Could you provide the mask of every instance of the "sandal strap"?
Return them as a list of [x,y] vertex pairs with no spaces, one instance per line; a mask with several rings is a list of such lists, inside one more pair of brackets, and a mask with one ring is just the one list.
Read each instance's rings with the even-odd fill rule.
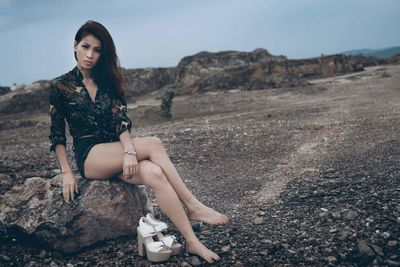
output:
[[146,216],[147,221],[152,225],[154,226],[157,231],[162,231],[167,229],[168,227],[169,226],[165,223],[159,220],[155,219],[155,217],[150,213],[149,212]]
[[147,245],[146,245],[149,250],[153,252],[159,252],[163,250],[168,250],[168,248],[162,243],[164,242],[157,241],[155,242],[148,243]]
[[156,235],[156,229],[152,226],[148,225],[143,219],[145,218],[143,216],[139,221],[139,225],[138,230],[141,234],[141,235],[145,237],[149,236],[153,236]]
[[163,236],[160,240],[164,245],[170,248],[171,248],[174,243],[175,241],[176,243],[176,237],[172,235],[165,235],[167,236]]

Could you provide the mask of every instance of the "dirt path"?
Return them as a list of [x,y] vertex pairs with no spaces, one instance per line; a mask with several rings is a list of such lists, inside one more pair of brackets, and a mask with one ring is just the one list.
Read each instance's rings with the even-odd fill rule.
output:
[[306,176],[311,176],[315,175],[320,171],[319,167],[329,151],[329,147],[339,147],[344,144],[339,140],[347,138],[346,136],[354,134],[351,124],[343,125],[343,120],[351,121],[373,116],[377,116],[381,113],[385,113],[389,117],[398,115],[400,102],[400,91],[398,85],[391,83],[392,89],[386,88],[386,83],[382,83],[382,72],[388,73],[393,79],[393,81],[400,81],[399,70],[398,66],[388,69],[380,66],[367,68],[365,72],[315,80],[310,82],[315,86],[327,87],[327,91],[322,94],[305,97],[299,97],[298,94],[291,94],[287,96],[288,102],[298,105],[307,105],[308,108],[326,106],[317,119],[301,122],[305,125],[312,125],[316,127],[320,127],[325,130],[318,131],[309,139],[305,142],[299,144],[289,156],[276,165],[276,169],[269,175],[268,181],[255,196],[257,202],[275,200],[285,187],[288,181]]

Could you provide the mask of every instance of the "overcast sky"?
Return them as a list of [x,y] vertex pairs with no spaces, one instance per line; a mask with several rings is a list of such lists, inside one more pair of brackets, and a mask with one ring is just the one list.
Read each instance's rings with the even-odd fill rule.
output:
[[289,58],[306,58],[354,49],[369,48],[373,49],[400,46],[400,0],[201,0],[115,0],[111,1],[93,0],[0,0],[0,85],[7,85],[29,83],[42,79],[51,79],[64,73],[74,67],[76,62],[73,56],[73,38],[79,27],[87,20],[95,20],[107,27],[114,39],[121,64],[124,68],[157,67],[176,66],[182,57],[205,51],[216,52],[226,50],[252,51],[257,48],[264,48],[274,55],[285,55]]

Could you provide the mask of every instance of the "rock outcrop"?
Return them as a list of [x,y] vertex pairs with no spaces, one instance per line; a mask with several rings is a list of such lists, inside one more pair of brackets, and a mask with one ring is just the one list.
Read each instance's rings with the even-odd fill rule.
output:
[[274,56],[270,54],[264,49],[257,49],[251,52],[226,51],[217,53],[201,52],[195,55],[186,57],[181,60],[177,67],[177,74],[174,86],[182,92],[203,92],[212,90],[241,89],[249,90],[282,87],[304,85],[305,81],[294,76],[286,71],[286,65],[287,59],[282,56]]
[[[302,86],[307,84],[307,79],[327,77],[362,71],[364,67],[399,63],[399,55],[387,59],[359,56],[350,56],[339,54],[306,59],[298,59],[294,60],[288,59],[284,56],[273,56],[267,50],[259,48],[251,52],[227,51],[214,53],[208,52],[201,52],[194,55],[185,57],[178,63],[177,67],[157,68],[123,69],[122,73],[127,89],[126,97],[128,102],[133,102],[135,97],[153,93],[159,91],[171,90],[178,94],[236,89],[247,90],[255,90],[273,88]],[[43,112],[48,109],[47,82],[42,80],[29,85],[21,85],[14,92],[4,95],[8,99],[0,98],[0,114],[6,114],[24,112]]]
[[48,180],[37,177],[27,179],[23,185],[14,187],[0,197],[0,228],[3,232],[9,229],[16,229],[33,237],[54,249],[69,253],[78,251],[82,248],[93,244],[99,241],[130,235],[134,236],[135,230],[140,217],[151,209],[145,193],[139,187],[125,183],[117,179],[103,181],[79,179],[79,189],[80,193],[75,200],[67,204],[62,200],[62,179],[60,175]]
[[232,89],[253,90],[273,88],[302,86],[307,84],[306,79],[326,77],[361,71],[367,66],[387,64],[387,60],[373,57],[347,56],[339,54],[307,59],[291,60],[283,56],[273,56],[267,50],[259,48],[251,52],[227,51],[214,53],[208,52],[201,52],[191,56],[184,57],[178,64],[176,68],[162,68],[146,69],[126,70],[124,76],[129,89],[128,96],[140,95],[162,89],[170,89],[180,93],[204,92],[214,90],[227,90]]
[[129,89],[126,95],[129,98],[150,93],[170,84],[174,83],[176,69],[172,67],[170,68],[149,68],[127,69],[123,69],[122,72],[124,80],[129,88]]

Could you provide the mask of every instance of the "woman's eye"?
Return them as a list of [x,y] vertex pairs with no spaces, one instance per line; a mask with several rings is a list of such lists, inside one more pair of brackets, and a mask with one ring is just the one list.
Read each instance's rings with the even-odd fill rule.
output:
[[83,48],[88,48],[90,46],[86,45],[82,45]]

